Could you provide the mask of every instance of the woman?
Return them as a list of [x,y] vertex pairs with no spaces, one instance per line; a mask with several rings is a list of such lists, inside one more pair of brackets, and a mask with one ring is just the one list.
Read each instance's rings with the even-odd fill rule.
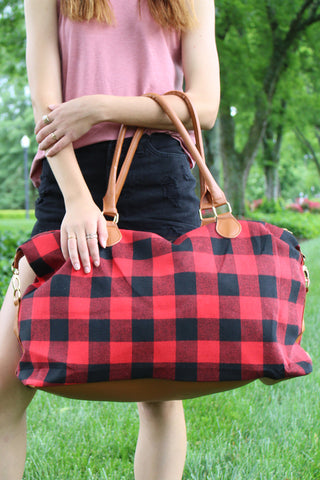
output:
[[[95,267],[99,265],[98,242],[104,248],[108,235],[100,204],[106,185],[106,179],[119,123],[135,126],[143,126],[150,130],[141,140],[139,161],[134,161],[122,196],[119,201],[120,227],[154,231],[172,240],[186,231],[199,226],[198,203],[192,190],[194,186],[189,169],[188,159],[178,141],[167,132],[172,128],[168,119],[153,101],[140,95],[152,91],[162,93],[174,89],[182,90],[182,83],[197,109],[202,127],[211,128],[215,122],[219,101],[219,71],[214,32],[214,2],[210,0],[119,0],[115,1],[103,0],[25,0],[27,39],[27,67],[35,119],[39,151],[32,167],[32,178],[40,193],[36,208],[37,222],[32,233],[61,228],[61,243],[64,256],[71,259],[74,268],[90,272],[90,256]],[[17,480],[23,477],[26,442],[25,411],[35,392],[21,385],[14,374],[21,353],[12,330],[17,311],[12,301],[12,288],[10,286],[2,308],[0,326],[0,466],[1,480]],[[139,403],[140,429],[135,460],[135,480],[181,480],[186,452],[186,436],[183,410],[181,401]],[[182,100],[170,95],[168,100],[183,122],[190,128],[188,112]],[[20,263],[22,291],[33,281],[34,273],[23,258]],[[141,207],[150,203],[151,213]],[[154,182],[162,174],[162,182]]]

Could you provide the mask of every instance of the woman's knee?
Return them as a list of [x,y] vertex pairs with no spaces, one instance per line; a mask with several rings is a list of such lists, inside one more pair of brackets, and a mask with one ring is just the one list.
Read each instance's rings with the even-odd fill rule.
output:
[[20,421],[33,397],[34,392],[29,392],[27,388],[22,385],[16,377],[11,375],[4,368],[0,368],[0,422],[1,424],[14,421]]
[[19,359],[19,347],[17,339],[9,325],[4,325],[4,321],[3,314],[1,314],[0,319],[0,402],[5,397],[12,394],[15,388],[19,383],[15,374]]
[[25,387],[18,379],[16,375],[16,371],[20,356],[20,348],[17,340],[13,335],[8,335],[9,338],[6,345],[4,345],[3,337],[1,338],[0,345],[0,410],[6,406],[15,409],[16,407],[24,409],[24,405],[27,405],[30,401],[33,395],[29,388]]
[[0,355],[0,420],[5,416],[6,421],[14,418],[19,419],[25,412],[35,393],[35,390],[29,388],[23,385],[16,376],[15,372],[16,366],[12,361],[8,362],[8,359]]
[[173,416],[176,417],[183,414],[183,406],[182,401],[178,400],[172,401],[150,402],[144,402],[138,403],[138,407],[140,419],[141,420],[151,421],[150,420],[163,422],[167,419],[170,420]]

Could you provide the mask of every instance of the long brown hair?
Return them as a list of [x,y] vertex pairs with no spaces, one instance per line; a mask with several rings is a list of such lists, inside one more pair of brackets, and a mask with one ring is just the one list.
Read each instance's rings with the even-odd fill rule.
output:
[[[182,31],[186,31],[195,25],[195,16],[193,0],[147,0],[150,12],[156,22],[165,28],[171,28]],[[75,21],[88,21],[94,19],[111,25],[114,21],[113,11],[109,0],[60,0],[62,14]],[[141,0],[138,1],[140,5]]]

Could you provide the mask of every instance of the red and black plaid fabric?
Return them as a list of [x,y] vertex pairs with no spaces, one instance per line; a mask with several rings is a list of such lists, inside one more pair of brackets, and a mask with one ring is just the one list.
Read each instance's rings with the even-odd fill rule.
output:
[[21,247],[37,276],[36,282],[28,288],[21,302],[19,324],[23,353],[17,374],[24,384],[39,387],[61,384],[72,384],[125,379],[148,378],[168,379],[180,381],[214,381],[247,380],[262,377],[279,379],[309,374],[312,369],[311,358],[300,346],[306,290],[300,250],[296,240],[289,232],[268,224],[242,221],[242,234],[235,239],[224,239],[215,232],[215,223],[201,227],[184,235],[172,243],[157,235],[150,233],[122,230],[122,241],[111,248],[101,249],[101,267],[92,269],[89,275],[73,270],[69,261],[65,262],[61,254],[58,231],[38,235]]

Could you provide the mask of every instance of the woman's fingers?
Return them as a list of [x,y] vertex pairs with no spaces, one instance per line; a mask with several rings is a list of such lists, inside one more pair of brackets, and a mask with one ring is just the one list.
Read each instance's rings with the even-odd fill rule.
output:
[[96,232],[91,231],[86,233],[86,237],[88,249],[94,265],[97,267],[100,265],[99,242],[104,249],[106,246],[108,236],[107,225],[106,221],[102,213],[98,219]]
[[42,151],[47,151],[47,156],[54,156],[65,147],[78,139],[91,129],[94,123],[96,108],[91,108],[95,96],[85,96],[65,102],[61,104],[53,105],[49,106],[50,112],[43,115],[35,127],[36,139],[39,146]]
[[43,115],[42,117],[36,124],[34,131],[38,143],[42,140],[51,132],[55,129],[55,125],[52,125],[55,119],[54,116],[54,112],[53,114],[54,109],[58,107],[58,105],[53,105],[49,106],[50,110],[52,110],[48,113]]
[[69,234],[67,238],[67,244],[68,258],[70,258],[70,260],[75,270],[79,270],[80,268],[80,262],[78,252],[78,246],[77,244],[78,240],[75,234]]
[[97,226],[98,242],[100,243],[101,247],[106,248],[108,236],[107,223],[104,216],[102,212],[101,211],[100,217],[99,217]]
[[[84,232],[78,237],[77,238],[77,251],[69,248],[70,257],[71,261],[74,266],[75,269],[77,269],[76,266],[79,259],[79,257],[85,273],[89,273],[91,270],[91,264],[90,259],[89,246],[87,242],[86,234]],[[80,268],[80,264],[79,266],[78,270]]]
[[92,258],[92,263],[93,261],[94,266],[98,267],[100,264],[100,258],[98,242],[98,234],[96,233],[87,233],[86,236],[86,242],[90,257]]
[[39,146],[40,150],[46,151],[47,156],[53,156],[55,155],[69,144],[72,140],[69,136],[65,134],[63,129],[59,128],[59,124],[55,117],[54,109],[58,107],[58,105],[52,105],[48,107],[52,110],[49,113],[42,116],[41,120],[38,121],[35,128],[36,140]]
[[67,236],[68,237],[66,232],[64,232],[63,228],[61,228],[60,233],[60,239],[61,249],[63,256],[66,261],[71,257],[69,257],[68,240]]
[[63,229],[61,229],[61,247],[62,253],[66,261],[69,259],[76,271],[80,269],[80,264],[78,252],[77,239],[77,235],[74,233],[69,233]]
[[[96,265],[97,259],[97,254],[99,256],[99,250],[98,252],[94,249],[92,249],[92,246],[87,244],[87,240],[85,232],[71,233],[65,231],[61,233],[61,247],[63,255],[66,260],[70,259],[72,265],[75,270],[80,270],[82,264],[85,273],[89,273],[91,271],[90,250],[93,254],[92,260]],[[94,239],[88,239],[90,242]],[[95,241],[96,245],[97,243],[96,239]]]
[[55,137],[57,138],[57,134],[54,131],[54,126],[52,125],[46,125],[39,129],[37,134],[36,135],[36,140],[39,145],[40,146],[42,142],[47,140],[48,144],[50,141],[53,143],[55,140],[56,142]]
[[40,150],[46,151],[47,156],[53,156],[60,152],[64,148],[72,142],[72,140],[69,136],[64,134],[61,130],[57,129],[55,130],[53,126],[49,127],[49,126],[41,129],[37,135],[36,139],[39,145]]
[[52,157],[56,155],[62,150],[69,145],[69,144],[73,142],[66,136],[62,136],[59,140],[59,133],[57,132],[56,136],[57,140],[56,142],[52,144],[51,141],[49,146],[48,147],[40,145],[40,149],[45,151],[47,157]]
[[49,114],[46,114],[42,116],[41,120],[39,120],[36,124],[34,131],[35,135],[37,136],[41,130],[45,128],[52,123],[52,118],[49,117]]
[[70,259],[71,262],[75,270],[79,270],[82,264],[85,273],[90,273],[92,264],[97,268],[100,264],[99,242],[105,249],[108,235],[106,223],[104,218],[101,214],[97,221],[97,225],[90,221],[90,225],[85,228],[70,229],[62,228],[61,231],[61,247],[65,260]]

